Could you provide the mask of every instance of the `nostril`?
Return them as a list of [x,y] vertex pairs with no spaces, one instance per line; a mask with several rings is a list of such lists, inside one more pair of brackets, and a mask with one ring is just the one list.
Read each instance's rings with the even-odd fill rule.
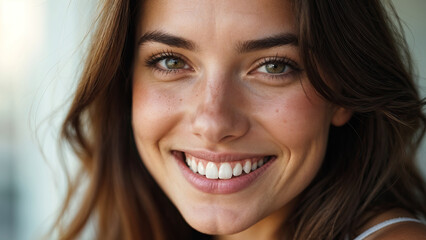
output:
[[224,136],[220,141],[226,141],[234,136],[230,135],[226,135],[228,136]]

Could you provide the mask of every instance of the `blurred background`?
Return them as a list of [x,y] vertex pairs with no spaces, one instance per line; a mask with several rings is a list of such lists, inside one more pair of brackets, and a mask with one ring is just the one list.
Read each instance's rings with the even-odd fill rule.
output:
[[[50,226],[56,214],[65,191],[65,179],[59,163],[59,157],[70,163],[71,171],[73,167],[73,157],[66,151],[60,157],[57,140],[58,130],[67,108],[81,68],[81,60],[85,53],[85,37],[91,27],[91,23],[96,11],[96,0],[0,0],[0,240],[17,240],[40,239]],[[396,8],[405,25],[407,39],[417,65],[423,97],[426,95],[426,0],[393,0]],[[426,148],[424,143],[419,156],[419,165],[426,176]]]

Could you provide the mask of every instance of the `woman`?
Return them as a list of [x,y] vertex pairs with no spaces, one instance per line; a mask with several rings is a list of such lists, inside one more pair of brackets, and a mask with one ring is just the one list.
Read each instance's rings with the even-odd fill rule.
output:
[[[161,0],[134,1],[130,0],[105,0],[84,70],[71,108],[63,126],[63,137],[72,146],[82,163],[82,176],[88,184],[77,210],[59,233],[60,239],[73,239],[78,237],[90,220],[96,222],[96,239],[352,239],[363,233],[370,239],[421,239],[426,237],[426,228],[416,219],[426,215],[426,187],[414,165],[414,156],[424,132],[425,118],[422,112],[423,102],[419,97],[413,79],[409,56],[403,39],[380,1],[331,1],[275,0],[259,1],[235,0],[231,1]],[[72,183],[58,226],[75,198],[81,177]]]

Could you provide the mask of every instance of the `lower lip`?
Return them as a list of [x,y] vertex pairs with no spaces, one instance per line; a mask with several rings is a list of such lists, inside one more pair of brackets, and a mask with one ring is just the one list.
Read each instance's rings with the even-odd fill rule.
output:
[[195,173],[186,165],[181,157],[174,155],[174,156],[177,161],[178,165],[186,180],[196,188],[201,191],[206,193],[215,194],[229,194],[233,193],[238,192],[246,188],[263,174],[269,167],[276,158],[271,159],[261,167],[252,172],[236,177],[229,179],[209,179],[199,174]]

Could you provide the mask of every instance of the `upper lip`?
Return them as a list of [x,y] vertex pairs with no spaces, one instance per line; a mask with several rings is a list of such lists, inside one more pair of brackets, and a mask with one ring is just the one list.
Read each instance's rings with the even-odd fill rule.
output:
[[262,158],[268,156],[272,156],[267,154],[246,153],[242,153],[222,152],[223,153],[207,151],[189,150],[178,150],[184,153],[188,154],[197,158],[209,161],[216,162],[236,161],[241,160],[253,158]]

